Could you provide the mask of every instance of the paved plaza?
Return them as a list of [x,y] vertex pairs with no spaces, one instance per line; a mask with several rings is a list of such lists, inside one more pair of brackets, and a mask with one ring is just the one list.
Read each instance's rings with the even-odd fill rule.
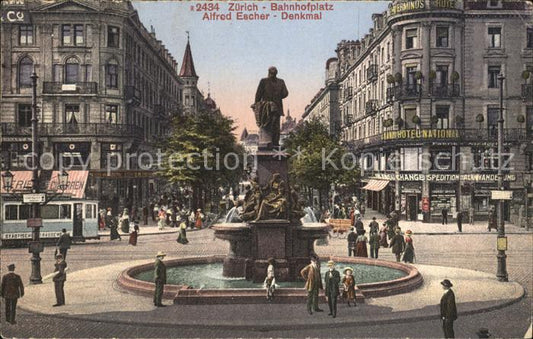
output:
[[[399,225],[413,230],[416,255],[416,266],[424,276],[424,285],[412,293],[382,298],[367,299],[365,304],[350,309],[340,304],[338,319],[332,319],[324,314],[307,315],[304,305],[232,305],[176,306],[169,300],[164,300],[168,307],[161,309],[153,308],[151,298],[134,295],[120,290],[114,282],[118,274],[126,267],[145,262],[151,262],[155,253],[161,249],[169,254],[167,259],[204,255],[227,254],[228,244],[216,238],[211,229],[188,232],[189,245],[181,246],[175,242],[176,235],[171,228],[161,231],[149,226],[143,229],[137,246],[128,245],[126,237],[121,241],[111,241],[105,236],[99,241],[92,241],[74,246],[68,253],[67,260],[70,268],[65,286],[67,305],[60,308],[51,308],[54,301],[53,284],[49,281],[37,286],[28,285],[25,297],[19,300],[18,325],[7,325],[2,317],[2,334],[7,337],[226,337],[436,337],[443,335],[436,308],[440,299],[439,279],[446,277],[454,282],[460,316],[455,327],[457,337],[474,337],[478,327],[488,327],[495,337],[523,337],[530,325],[532,260],[531,246],[533,235],[513,226],[508,226],[509,234],[508,269],[511,283],[498,283],[495,277],[496,265],[496,232],[488,233],[482,224],[472,226],[472,231],[461,234],[455,233],[455,225],[422,224],[402,221]],[[26,248],[2,249],[2,263],[15,262],[19,273],[26,283],[30,274],[29,255]],[[346,256],[346,239],[333,237],[325,245],[316,247],[317,254],[324,257],[331,255]],[[42,276],[53,271],[53,247],[47,247],[42,254]],[[390,249],[380,249],[380,260],[394,260]],[[366,227],[372,214],[368,214],[365,219]]]

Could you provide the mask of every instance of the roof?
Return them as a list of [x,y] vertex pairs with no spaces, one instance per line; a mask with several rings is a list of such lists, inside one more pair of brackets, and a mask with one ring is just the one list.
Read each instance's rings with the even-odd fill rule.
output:
[[181,77],[198,77],[195,70],[192,54],[189,41],[188,39],[184,55],[181,69],[179,75]]

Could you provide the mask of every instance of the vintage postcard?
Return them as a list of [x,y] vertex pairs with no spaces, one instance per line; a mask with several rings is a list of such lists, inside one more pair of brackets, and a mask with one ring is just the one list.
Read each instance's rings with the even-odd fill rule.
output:
[[1,0],[0,151],[1,178],[0,211],[0,335],[5,338],[532,338],[533,236],[533,2],[520,0],[256,1]]

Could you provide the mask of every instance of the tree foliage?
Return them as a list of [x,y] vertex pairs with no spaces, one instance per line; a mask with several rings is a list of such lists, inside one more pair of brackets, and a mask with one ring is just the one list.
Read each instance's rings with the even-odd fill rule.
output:
[[318,119],[312,119],[301,124],[292,132],[284,142],[289,153],[294,155],[290,158],[290,165],[289,169],[291,178],[299,184],[307,187],[317,189],[323,192],[327,191],[332,183],[340,185],[354,186],[360,180],[360,170],[355,161],[354,155],[341,145],[337,137],[329,135],[327,127]]

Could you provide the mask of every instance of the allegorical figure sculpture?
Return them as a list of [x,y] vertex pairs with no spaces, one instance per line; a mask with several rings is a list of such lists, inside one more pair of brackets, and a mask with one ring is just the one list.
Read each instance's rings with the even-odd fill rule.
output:
[[271,179],[268,187],[269,191],[266,196],[262,200],[255,220],[278,219],[287,219],[288,205],[287,194],[285,186],[285,182],[281,179],[280,173],[274,173]]
[[277,69],[271,66],[268,71],[268,77],[261,79],[256,92],[255,102],[252,106],[255,114],[257,126],[260,128],[260,144],[271,144],[272,147],[279,146],[280,130],[280,117],[284,114],[282,100],[288,96],[288,91],[284,81],[281,79],[277,78]]

